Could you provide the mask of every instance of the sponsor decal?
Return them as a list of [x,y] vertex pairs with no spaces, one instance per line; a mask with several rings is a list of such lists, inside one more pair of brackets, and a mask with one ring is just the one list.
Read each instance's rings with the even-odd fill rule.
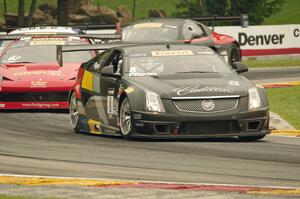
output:
[[31,86],[29,87],[34,88],[39,88],[43,87],[41,88],[47,87],[47,82],[43,81],[41,78],[37,81],[33,81],[31,82]]
[[230,80],[229,83],[229,85],[234,86],[240,86],[240,83],[237,81]]
[[58,76],[66,76],[62,74],[62,71],[24,71],[26,72],[22,72],[14,73],[14,76],[21,76],[36,75],[43,75]]
[[57,38],[53,37],[55,38],[51,37],[53,38],[34,38],[30,41],[30,45],[65,45],[65,40],[64,42],[63,38]]
[[107,112],[109,116],[109,118],[113,118],[114,110],[114,90],[115,92],[114,88],[109,88],[107,94]]
[[171,50],[167,51],[153,51],[151,52],[152,56],[180,56],[193,55],[193,52],[190,50]]
[[196,52],[196,54],[203,55],[212,55],[216,53],[212,52]]
[[147,55],[148,54],[136,53],[138,54],[132,54],[128,56],[130,57],[146,57]]
[[181,96],[189,94],[202,93],[216,92],[219,93],[231,93],[235,90],[231,89],[216,87],[203,87],[199,85],[190,85],[192,86],[188,86],[174,89],[177,94],[177,95]]
[[[129,76],[137,77],[146,76],[154,76],[158,74],[157,72],[137,72],[136,67],[130,67],[129,74]],[[146,70],[145,68],[144,70]]]
[[137,72],[135,73],[131,73],[128,75],[132,77],[136,77],[151,76],[155,76],[159,74],[156,72],[147,72],[143,73],[139,72],[141,73]]
[[59,107],[59,104],[50,104],[34,103],[23,103],[22,105],[23,107],[38,108],[55,108]]
[[0,104],[0,108],[5,108],[5,104]]
[[66,75],[62,75],[62,71],[47,71],[47,75],[54,76],[64,76]]
[[203,100],[202,103],[202,107],[204,110],[209,111],[213,110],[215,105],[213,100]]
[[248,44],[249,46],[260,45],[269,45],[273,44],[274,45],[281,45],[285,36],[284,34],[274,34],[256,35],[252,35],[248,36],[246,33],[242,32],[241,31],[238,35],[238,40],[240,45],[242,46]]
[[162,27],[162,23],[139,23],[141,24],[136,24],[132,27],[135,28],[157,28]]
[[36,45],[65,45],[65,41],[31,41],[30,44],[31,46]]

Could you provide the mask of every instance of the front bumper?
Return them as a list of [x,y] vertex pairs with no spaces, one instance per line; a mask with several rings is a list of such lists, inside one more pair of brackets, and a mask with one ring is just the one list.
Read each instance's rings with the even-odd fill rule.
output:
[[268,107],[265,107],[258,110],[233,113],[211,114],[182,113],[178,114],[155,113],[140,111],[132,111],[132,113],[134,132],[133,137],[171,138],[196,138],[219,137],[244,136],[257,136],[269,134],[269,114]]
[[60,102],[6,102],[0,101],[0,110],[10,110],[29,109],[68,109],[69,107],[69,106],[68,102],[64,101]]

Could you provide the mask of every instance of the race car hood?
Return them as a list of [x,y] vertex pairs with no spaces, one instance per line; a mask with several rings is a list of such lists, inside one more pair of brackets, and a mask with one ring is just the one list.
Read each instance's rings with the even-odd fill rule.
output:
[[22,92],[37,91],[41,92],[46,91],[65,91],[70,89],[74,85],[75,81],[76,74],[79,67],[79,63],[73,63],[65,64],[61,67],[56,63],[44,63],[42,64],[32,63],[20,64],[6,64],[0,66],[0,74],[2,81],[0,81],[0,90],[4,92]]
[[62,67],[61,67],[56,63],[19,63],[21,64],[18,63],[14,64],[2,64],[0,70],[1,75],[10,80],[15,81],[25,82],[30,81],[37,81],[41,79],[51,82],[52,81],[63,81],[73,79],[75,78],[79,67],[80,63],[67,63]]
[[154,76],[140,77],[135,77],[133,78],[136,83],[144,87],[143,90],[150,90],[159,94],[162,98],[169,99],[173,97],[188,97],[211,96],[226,96],[233,95],[246,96],[248,93],[248,88],[251,83],[247,80],[235,74],[204,73],[202,74],[191,74],[169,75],[153,77]]

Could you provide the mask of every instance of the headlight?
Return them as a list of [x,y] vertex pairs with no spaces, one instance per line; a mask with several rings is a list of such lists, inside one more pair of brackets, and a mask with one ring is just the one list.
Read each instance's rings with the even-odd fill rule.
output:
[[250,88],[248,91],[249,95],[249,98],[248,109],[251,110],[258,108],[262,106],[260,98],[258,91],[256,87],[252,87],[254,88]]
[[155,93],[150,91],[146,91],[146,110],[154,112],[165,112],[165,110],[159,95]]

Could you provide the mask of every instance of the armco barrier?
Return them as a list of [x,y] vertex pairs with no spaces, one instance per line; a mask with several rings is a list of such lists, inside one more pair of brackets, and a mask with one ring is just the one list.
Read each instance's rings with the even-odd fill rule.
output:
[[254,56],[277,55],[300,54],[300,24],[296,24],[294,25],[272,25],[250,26],[247,28],[243,28],[239,26],[221,26],[215,27],[215,31],[219,33],[226,34],[233,36],[240,44],[242,51],[242,56]]

